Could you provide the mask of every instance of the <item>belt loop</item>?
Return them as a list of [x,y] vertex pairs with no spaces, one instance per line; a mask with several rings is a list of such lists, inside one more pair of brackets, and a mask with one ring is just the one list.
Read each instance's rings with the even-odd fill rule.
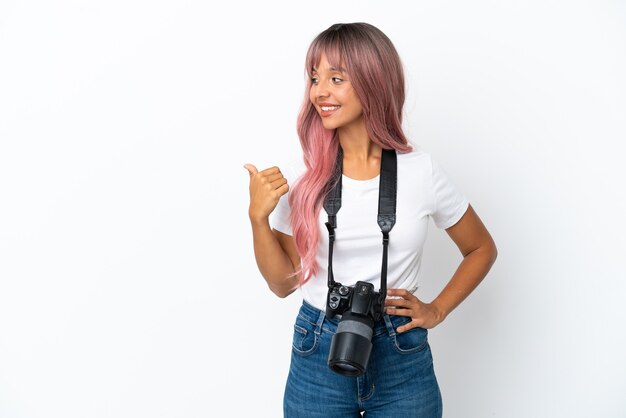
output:
[[389,315],[384,315],[383,317],[389,336],[395,336],[396,334],[396,332],[392,323]]
[[322,326],[325,318],[325,312],[324,310],[320,310],[320,313],[317,320],[315,329],[314,333],[319,336],[321,333]]

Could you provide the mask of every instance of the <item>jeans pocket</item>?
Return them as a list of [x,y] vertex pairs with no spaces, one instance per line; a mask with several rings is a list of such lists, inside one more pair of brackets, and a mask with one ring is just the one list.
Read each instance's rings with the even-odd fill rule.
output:
[[[394,347],[399,353],[406,354],[416,353],[426,348],[427,346],[427,336],[428,332],[425,328],[416,327],[401,333],[396,333],[392,336]],[[392,320],[392,323],[395,329],[411,321],[406,320]]]
[[294,330],[292,346],[294,352],[303,356],[312,354],[316,349],[319,343],[319,334],[315,332],[316,326],[305,319],[298,317],[294,326]]

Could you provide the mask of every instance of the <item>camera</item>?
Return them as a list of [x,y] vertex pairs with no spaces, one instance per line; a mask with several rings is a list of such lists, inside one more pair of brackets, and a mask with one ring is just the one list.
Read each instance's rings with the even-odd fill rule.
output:
[[340,283],[335,283],[329,289],[327,297],[326,316],[332,318],[339,317],[340,321],[335,334],[332,338],[327,365],[334,371],[345,376],[361,376],[367,368],[372,347],[371,341],[375,322],[382,316],[384,296],[374,290],[373,284],[360,281],[353,286],[345,286]]
[[366,372],[372,348],[372,339],[375,322],[382,318],[386,293],[389,234],[396,221],[397,167],[397,156],[394,150],[385,149],[382,151],[380,172],[377,221],[383,236],[383,250],[379,292],[375,292],[373,284],[359,280],[354,286],[345,286],[335,281],[332,266],[335,231],[337,227],[337,213],[341,207],[343,160],[343,150],[339,147],[334,173],[328,183],[323,206],[328,215],[328,220],[325,224],[328,231],[328,289],[326,309],[326,318],[340,318],[336,332],[332,338],[328,361],[330,369],[345,376],[360,376]]

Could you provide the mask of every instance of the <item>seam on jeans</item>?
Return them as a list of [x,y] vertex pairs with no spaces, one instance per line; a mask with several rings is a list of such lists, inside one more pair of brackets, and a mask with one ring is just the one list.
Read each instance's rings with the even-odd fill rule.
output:
[[418,346],[413,348],[405,349],[400,348],[397,341],[398,335],[400,335],[414,331],[417,329],[412,329],[401,334],[397,334],[391,337],[393,346],[396,351],[401,354],[412,354],[420,352],[424,350],[428,345],[428,336],[425,337],[423,342]]
[[306,352],[298,347],[302,347],[302,345],[308,333],[308,331],[304,328],[296,324],[294,326],[294,335],[293,339],[292,348],[298,352]]
[[[299,317],[315,327],[313,333],[314,339],[312,347],[308,350],[301,350],[296,346],[295,341],[292,344],[292,350],[297,354],[304,357],[308,356],[314,353],[317,349],[319,345],[321,337],[320,338],[322,326],[324,322],[325,316],[325,311],[321,311],[315,324],[312,323],[300,314]],[[310,331],[304,329],[306,335]],[[299,325],[298,327],[302,329]]]
[[292,344],[292,350],[297,354],[304,357],[308,356],[314,353],[316,350],[319,344],[319,340],[320,340],[318,335],[314,334],[314,340],[313,344],[311,348],[307,350],[302,350],[298,348],[295,344]]
[[375,392],[376,388],[374,383],[372,383],[366,396],[360,396],[359,398],[359,402],[364,409],[364,407],[361,402],[365,402],[372,398]]
[[317,322],[315,325],[315,333],[318,338],[320,336],[324,321],[326,316],[324,311],[320,311],[320,313],[318,317]]
[[309,324],[313,327],[315,327],[316,323],[316,321],[312,321],[310,318],[304,316],[300,316],[296,319],[299,319]]
[[308,334],[308,330],[307,329],[296,324],[294,326],[295,330],[296,330],[301,333],[305,336]]
[[294,325],[294,335],[292,341],[292,348],[293,352],[299,355],[304,357],[309,355],[315,352],[319,343],[319,334],[314,331],[312,335],[313,337],[313,343],[310,349],[305,350],[301,349],[303,343],[310,331],[304,327],[298,324],[299,319],[300,320],[314,328],[317,325],[313,324],[301,315],[296,318],[296,322]]
[[390,317],[391,316],[385,315],[383,317],[387,330],[388,335],[391,336],[395,336],[396,334],[396,332]]

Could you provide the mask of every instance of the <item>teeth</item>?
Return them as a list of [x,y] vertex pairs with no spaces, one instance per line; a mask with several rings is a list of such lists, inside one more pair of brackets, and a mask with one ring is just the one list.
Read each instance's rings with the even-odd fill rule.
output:
[[339,106],[321,106],[321,109],[324,111],[330,111],[335,110],[339,108]]

